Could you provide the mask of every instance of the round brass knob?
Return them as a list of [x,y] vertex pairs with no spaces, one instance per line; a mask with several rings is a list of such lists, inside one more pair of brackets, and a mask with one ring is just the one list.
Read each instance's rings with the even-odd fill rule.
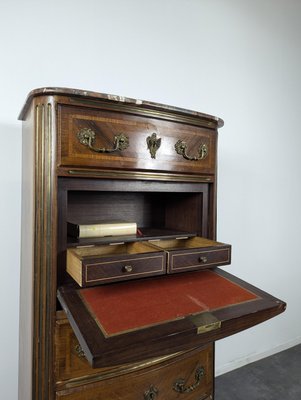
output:
[[131,265],[125,265],[122,269],[123,272],[128,272],[126,273],[132,272],[133,268]]
[[207,257],[203,256],[199,258],[199,261],[203,263],[207,263],[208,260]]

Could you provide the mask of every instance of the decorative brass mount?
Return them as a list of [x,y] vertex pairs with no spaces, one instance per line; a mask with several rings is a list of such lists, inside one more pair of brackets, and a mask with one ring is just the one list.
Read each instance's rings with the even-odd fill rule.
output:
[[147,146],[150,152],[151,156],[151,158],[156,158],[156,153],[159,148],[160,148],[161,144],[161,138],[157,138],[157,134],[156,133],[152,133],[152,135],[147,137],[146,142],[147,142]]
[[148,390],[144,392],[144,400],[155,400],[157,397],[159,391],[155,386],[151,385],[150,386]]
[[95,138],[96,134],[95,133],[92,129],[88,128],[82,128],[77,134],[80,143],[84,145],[89,147],[92,151],[99,153],[112,153],[119,150],[120,151],[125,150],[129,145],[129,138],[123,134],[117,135],[114,138],[113,148],[111,149],[103,148],[99,148],[93,147],[94,141],[95,143]]
[[208,332],[214,330],[220,329],[221,327],[222,322],[215,317],[214,315],[209,312],[201,312],[201,313],[189,316],[188,318],[194,325],[197,329],[197,334],[200,334]]
[[85,356],[85,354],[81,346],[79,345],[81,344],[79,344],[75,346],[75,350],[78,357],[80,358],[84,358]]
[[206,158],[208,154],[208,146],[205,144],[201,144],[199,147],[198,152],[198,156],[189,156],[187,153],[187,146],[186,142],[182,140],[178,140],[175,145],[175,149],[177,153],[177,154],[182,155],[185,159],[193,161],[197,161],[202,160]]
[[173,390],[180,393],[189,393],[195,390],[200,384],[202,378],[205,374],[205,370],[204,367],[200,366],[202,367],[198,367],[195,372],[195,382],[189,386],[186,386],[185,384],[185,380],[181,378],[177,379],[173,386]]

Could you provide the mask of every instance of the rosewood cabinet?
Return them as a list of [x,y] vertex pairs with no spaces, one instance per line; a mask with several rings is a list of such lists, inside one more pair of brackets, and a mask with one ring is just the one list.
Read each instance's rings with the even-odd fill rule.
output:
[[[23,125],[22,253],[20,331],[20,400],[118,400],[171,400],[175,399],[194,400],[214,399],[214,341],[269,319],[285,310],[285,303],[218,268],[231,264],[231,245],[216,240],[216,196],[217,130],[224,124],[221,119],[193,111],[116,96],[63,88],[43,88],[30,92],[20,115]],[[67,222],[76,220],[97,222],[116,220],[135,221],[138,231],[129,235],[80,238],[67,236]]]

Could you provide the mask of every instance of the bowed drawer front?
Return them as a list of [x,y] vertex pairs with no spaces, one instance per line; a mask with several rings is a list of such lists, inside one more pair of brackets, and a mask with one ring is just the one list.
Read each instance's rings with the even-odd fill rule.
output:
[[208,345],[201,349],[187,353],[172,360],[147,368],[122,375],[116,379],[112,378],[89,384],[75,388],[57,391],[56,396],[57,400],[97,400],[112,400],[116,399],[131,400],[175,400],[181,398],[188,400],[207,400],[211,399],[213,383],[213,356],[212,345]]
[[215,170],[216,148],[216,130],[207,128],[204,120],[204,126],[199,126],[178,121],[175,114],[172,120],[167,120],[159,114],[157,118],[146,116],[140,116],[117,112],[63,105],[58,106],[59,144],[58,165],[70,167],[89,167],[101,169],[115,169],[140,170],[202,174],[213,174]]

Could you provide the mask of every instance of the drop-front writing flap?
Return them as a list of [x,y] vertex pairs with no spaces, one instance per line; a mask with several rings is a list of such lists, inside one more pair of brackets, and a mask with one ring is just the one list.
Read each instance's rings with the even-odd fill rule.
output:
[[[227,273],[217,270],[209,270],[147,279],[142,281],[125,282],[90,288],[81,289],[77,287],[61,287],[58,292],[58,297],[68,317],[88,361],[95,367],[138,361],[152,356],[163,355],[199,346],[207,342],[224,337],[254,325],[283,311],[284,304],[271,296]],[[207,320],[210,313],[210,321]]]

